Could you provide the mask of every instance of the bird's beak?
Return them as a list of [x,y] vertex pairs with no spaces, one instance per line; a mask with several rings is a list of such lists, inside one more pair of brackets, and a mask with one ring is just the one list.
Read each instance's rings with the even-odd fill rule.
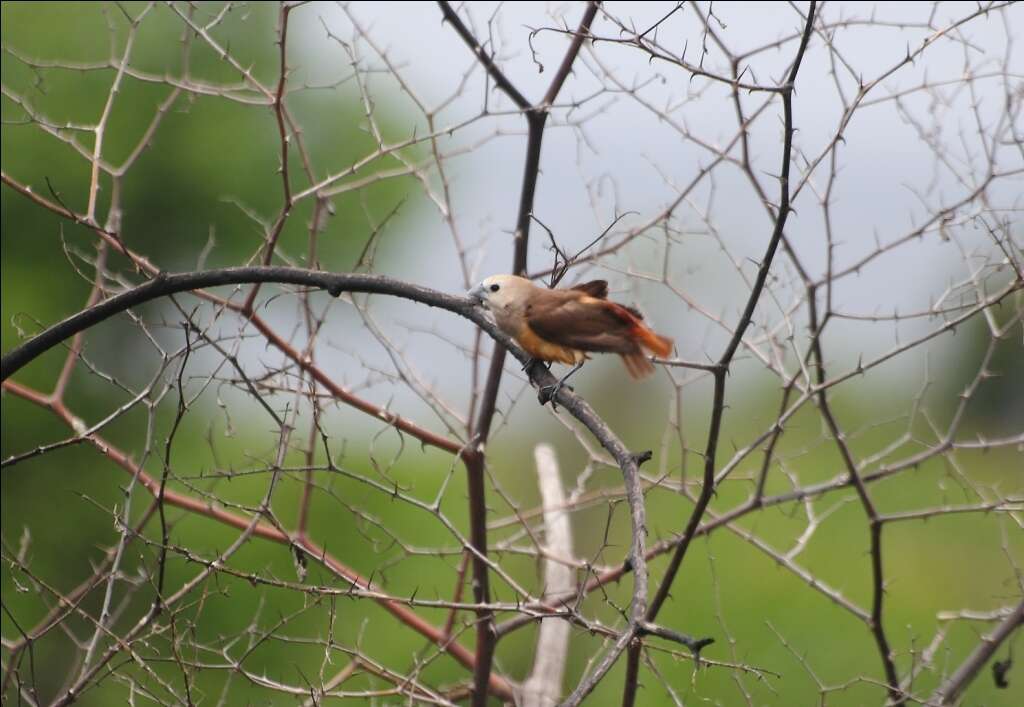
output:
[[480,284],[467,292],[467,296],[471,299],[482,305],[486,300],[486,291],[482,284]]

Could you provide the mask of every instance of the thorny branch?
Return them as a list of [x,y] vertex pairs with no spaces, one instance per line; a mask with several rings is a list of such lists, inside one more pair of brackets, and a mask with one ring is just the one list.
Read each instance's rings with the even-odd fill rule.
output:
[[[526,273],[530,226],[540,169],[541,146],[549,113],[573,67],[600,4],[597,0],[589,2],[560,66],[540,103],[533,105],[514,86],[446,1],[440,0],[439,5],[446,22],[450,23],[498,86],[524,114],[529,129],[515,230],[511,273],[521,275]],[[480,605],[490,601],[489,572],[482,559],[487,553],[485,467],[484,448],[489,438],[505,364],[506,346],[495,346],[484,386],[477,418],[471,433],[469,453],[465,457],[469,486],[469,505],[472,542],[476,551],[473,561],[474,597]],[[477,670],[474,676],[473,703],[475,707],[485,707],[486,694],[483,688],[490,674],[496,639],[493,613],[483,610],[477,613]],[[623,473],[633,488],[631,508],[634,529],[640,536],[643,531],[643,502],[639,499],[634,470],[623,467]],[[645,601],[645,573],[641,564],[635,581],[634,604]],[[642,537],[633,551],[642,559],[643,553]]]
[[[626,653],[622,702],[826,703],[853,695],[883,704],[994,702],[1017,687],[1024,590],[1024,483],[1016,472],[1024,442],[1018,398],[1024,319],[1024,248],[1020,241],[1024,77],[1014,62],[1020,15],[1011,2],[919,4],[913,18],[842,3],[777,4],[768,16],[695,1],[655,10],[587,2],[558,7],[545,19],[529,4],[431,3],[381,23],[369,4],[344,4],[82,6],[103,16],[106,55],[73,60],[34,44],[16,5],[4,4],[3,126],[4,265],[2,623],[3,703],[69,704],[102,689],[127,701],[184,704],[298,698],[311,707],[335,698],[436,704],[613,700],[609,676]],[[460,291],[493,267],[557,283],[600,277],[680,345],[652,382],[633,387],[591,363],[576,391],[560,389],[557,412],[537,408],[529,391],[556,378],[524,352]],[[216,144],[231,184],[261,181],[262,192],[210,186],[203,171],[175,172],[154,192],[144,171],[205,149],[209,106],[224,108],[265,171],[252,176]],[[255,237],[196,202],[174,204],[211,233],[207,245],[188,252],[193,222],[147,211],[180,193],[170,181],[184,179],[244,216]],[[837,634],[881,667],[860,674],[829,662]],[[558,448],[539,502],[528,480],[538,442]],[[781,592],[827,630],[796,638]],[[528,662],[511,634],[537,624],[544,636]],[[89,106],[66,99],[67,77],[100,89]],[[169,26],[177,59],[159,68],[152,52]],[[344,97],[357,114],[322,109],[324,96]],[[953,570],[973,603],[943,590]],[[411,22],[416,42],[396,41],[389,31]],[[765,621],[775,650],[752,651]],[[713,688],[704,671],[725,671],[731,680]],[[650,598],[648,563],[662,573]],[[173,232],[175,257],[156,241]],[[529,237],[535,221],[549,240]]]
[[[780,193],[778,205],[774,212],[774,224],[765,253],[761,260],[742,314],[713,372],[714,388],[707,442],[704,454],[704,467],[701,491],[670,560],[660,584],[646,614],[646,621],[654,621],[668,596],[699,525],[715,491],[715,473],[720,432],[725,409],[726,379],[736,353],[758,306],[790,213],[790,174],[795,127],[793,113],[793,96],[801,64],[810,40],[814,22],[816,3],[812,0],[809,5],[803,34],[786,79],[779,92],[783,110],[783,142],[779,183]],[[634,705],[637,687],[641,644],[637,643],[630,648],[623,699],[624,707]]]

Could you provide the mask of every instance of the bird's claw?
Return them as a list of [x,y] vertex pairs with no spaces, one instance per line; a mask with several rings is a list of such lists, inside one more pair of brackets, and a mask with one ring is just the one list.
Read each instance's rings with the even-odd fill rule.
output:
[[528,373],[535,363],[540,363],[545,370],[550,370],[551,363],[546,363],[540,359],[534,358],[530,358],[524,363],[521,370]]
[[557,410],[556,399],[558,394],[563,387],[573,390],[572,386],[567,385],[562,381],[558,381],[557,383],[543,386],[538,389],[538,400],[542,407],[550,401],[553,410]]

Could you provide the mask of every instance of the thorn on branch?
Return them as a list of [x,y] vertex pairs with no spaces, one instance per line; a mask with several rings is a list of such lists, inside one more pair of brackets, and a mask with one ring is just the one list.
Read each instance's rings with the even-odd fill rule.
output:
[[698,665],[700,660],[700,650],[715,642],[713,637],[695,638],[687,635],[649,622],[640,622],[637,627],[638,636],[651,635],[657,636],[684,645],[690,649]]
[[639,453],[632,454],[631,456],[633,460],[638,467],[642,466],[644,463],[651,460],[653,456],[653,452],[650,450],[646,450]]

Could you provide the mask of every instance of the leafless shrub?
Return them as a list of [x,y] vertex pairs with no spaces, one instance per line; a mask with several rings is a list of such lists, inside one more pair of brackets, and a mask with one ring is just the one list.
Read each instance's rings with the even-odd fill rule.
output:
[[[250,25],[267,6],[164,4],[102,6],[111,51],[107,60],[37,55],[5,34],[3,209],[30,205],[37,221],[4,220],[4,280],[45,259],[46,279],[18,279],[3,362],[3,703],[304,703],[350,698],[372,702],[578,704],[595,692],[627,704],[708,699],[718,703],[956,704],[970,686],[992,702],[1022,683],[1011,649],[1024,615],[1021,354],[1024,271],[1019,219],[1024,180],[1024,75],[1015,33],[1024,18],[1012,2],[911,4],[809,3],[524,6],[476,4],[403,7],[281,2],[272,33]],[[679,341],[679,358],[660,360],[657,380],[634,389],[615,368],[559,392],[556,408],[538,406],[530,390],[555,380],[495,327],[460,291],[501,270],[553,283],[602,276]],[[206,247],[151,254],[160,220],[140,208],[134,180],[171,131],[208,104],[259,112],[278,168],[264,202],[238,193],[205,195],[243,213],[259,242],[219,228]],[[371,147],[350,161],[309,135],[341,119],[315,106],[321,94],[347,95]],[[22,301],[45,302],[58,277],[90,283],[82,311],[52,325]],[[88,538],[91,571],[70,582],[60,538],[77,535],[81,516],[100,514],[107,526]],[[103,81],[105,100],[58,116],[44,107],[70,76]],[[17,154],[28,133],[65,151],[78,170],[57,175],[44,154]],[[88,466],[107,497],[33,491],[25,477],[69,489]],[[138,57],[140,47],[173,32],[180,56],[161,69]],[[243,184],[241,156],[213,149],[208,158]],[[544,495],[536,492],[532,451],[539,442],[559,445],[561,472],[548,447],[537,458]],[[531,653],[523,636],[540,625],[564,627]],[[402,198],[381,207],[373,189],[398,181]],[[145,100],[122,106],[132,89],[160,90]],[[352,258],[333,262],[323,249],[341,243]],[[146,117],[119,134],[119,111]],[[226,241],[235,260],[206,265]],[[331,220],[342,204],[366,223]],[[13,242],[32,243],[31,261],[14,256]]]

